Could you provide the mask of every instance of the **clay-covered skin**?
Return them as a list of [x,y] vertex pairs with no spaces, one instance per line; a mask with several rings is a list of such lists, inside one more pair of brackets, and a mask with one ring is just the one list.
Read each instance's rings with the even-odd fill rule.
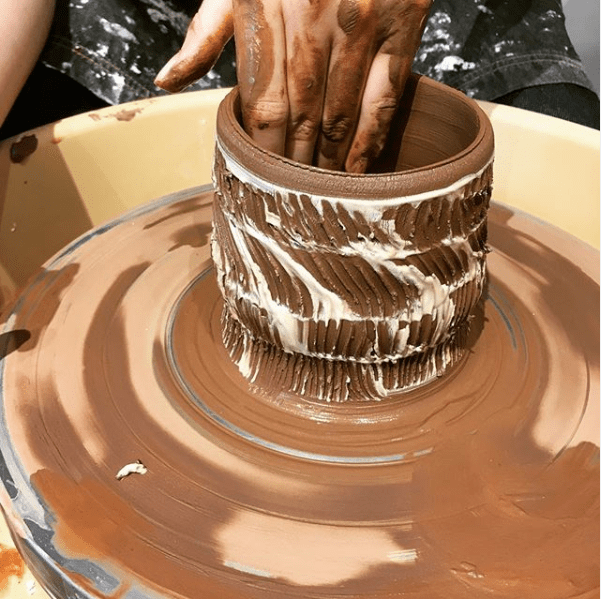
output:
[[350,172],[365,172],[382,150],[424,29],[431,0],[303,0],[292,2],[280,0],[204,0],[190,27],[182,49],[160,72],[155,83],[168,91],[178,91],[208,71],[217,58],[234,27],[238,82],[241,92],[244,128],[261,147],[301,162],[335,170],[344,169]]
[[[79,240],[49,263],[15,306],[3,333],[25,339],[8,347],[2,366],[2,505],[28,562],[42,563],[30,544],[41,547],[48,567],[35,569],[58,597],[76,585],[94,597],[167,597],[235,599],[354,597],[558,599],[595,596],[599,591],[599,368],[598,253],[557,230],[497,205],[490,208],[489,298],[478,318],[483,328],[463,361],[446,378],[380,403],[328,405],[277,391],[253,389],[230,361],[221,340],[220,314],[223,306],[209,251],[212,192],[182,194],[132,214]],[[139,460],[147,470],[116,480],[123,467]]]

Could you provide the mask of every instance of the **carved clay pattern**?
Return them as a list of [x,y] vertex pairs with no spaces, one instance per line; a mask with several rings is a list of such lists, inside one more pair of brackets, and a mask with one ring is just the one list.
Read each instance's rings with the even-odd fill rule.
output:
[[[215,183],[213,252],[220,287],[225,299],[223,327],[225,345],[245,376],[260,385],[261,376],[281,376],[284,390],[308,393],[333,402],[356,398],[383,398],[390,389],[415,386],[433,377],[459,359],[470,316],[481,297],[486,277],[486,218],[491,196],[492,165],[451,193],[413,201],[409,198],[393,208],[377,202],[348,206],[343,199],[322,198],[301,193],[271,193],[236,177],[230,170],[218,144],[215,155],[214,175]],[[293,364],[294,373],[283,372]],[[327,384],[317,379],[326,375]]]
[[[326,359],[281,351],[276,345],[259,339],[224,310],[222,317],[223,341],[233,361],[238,364],[246,378],[258,387],[271,389],[272,393],[287,392],[324,400],[328,402],[343,402],[349,400],[380,400],[393,393],[413,387],[436,376],[462,357],[469,330],[469,322],[465,322],[454,330],[448,339],[427,352],[420,352],[400,360],[366,364],[354,361]],[[364,327],[370,328],[369,321],[364,321]]]

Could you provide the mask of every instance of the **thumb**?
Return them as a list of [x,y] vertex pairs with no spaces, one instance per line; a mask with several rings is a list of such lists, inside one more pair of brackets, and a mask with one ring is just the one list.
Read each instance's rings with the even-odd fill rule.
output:
[[167,63],[160,71],[154,81],[155,85],[167,91],[178,92],[205,75],[213,66],[219,57],[224,47],[233,34],[232,0],[204,0],[200,8],[190,23],[182,47]]

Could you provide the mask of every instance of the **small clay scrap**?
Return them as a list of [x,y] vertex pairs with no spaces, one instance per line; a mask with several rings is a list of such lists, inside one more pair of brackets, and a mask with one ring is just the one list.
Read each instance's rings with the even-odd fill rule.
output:
[[116,479],[120,481],[125,478],[132,474],[140,474],[142,475],[147,473],[147,469],[139,459],[135,462],[127,464],[122,468],[119,471],[116,475]]
[[38,146],[38,140],[35,134],[29,134],[31,135],[26,135],[16,142],[13,143],[10,148],[10,160],[14,163],[21,163],[32,154],[34,153]]
[[136,109],[123,109],[118,112],[114,114],[115,118],[119,121],[131,121],[136,115],[142,111],[141,107]]

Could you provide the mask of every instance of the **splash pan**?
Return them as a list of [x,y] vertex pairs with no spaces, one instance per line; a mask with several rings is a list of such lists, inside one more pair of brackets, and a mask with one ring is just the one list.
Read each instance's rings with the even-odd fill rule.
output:
[[1,336],[2,367],[1,473],[8,521],[16,544],[45,588],[56,597],[440,597],[566,597],[598,589],[598,301],[597,252],[568,234],[498,203],[490,211],[490,279],[486,302],[473,327],[479,331],[468,354],[445,378],[376,403],[331,405],[290,395],[267,395],[244,379],[229,359],[221,341],[219,321],[222,304],[209,255],[212,191],[206,186],[168,195],[81,236],[50,260],[15,302]]

